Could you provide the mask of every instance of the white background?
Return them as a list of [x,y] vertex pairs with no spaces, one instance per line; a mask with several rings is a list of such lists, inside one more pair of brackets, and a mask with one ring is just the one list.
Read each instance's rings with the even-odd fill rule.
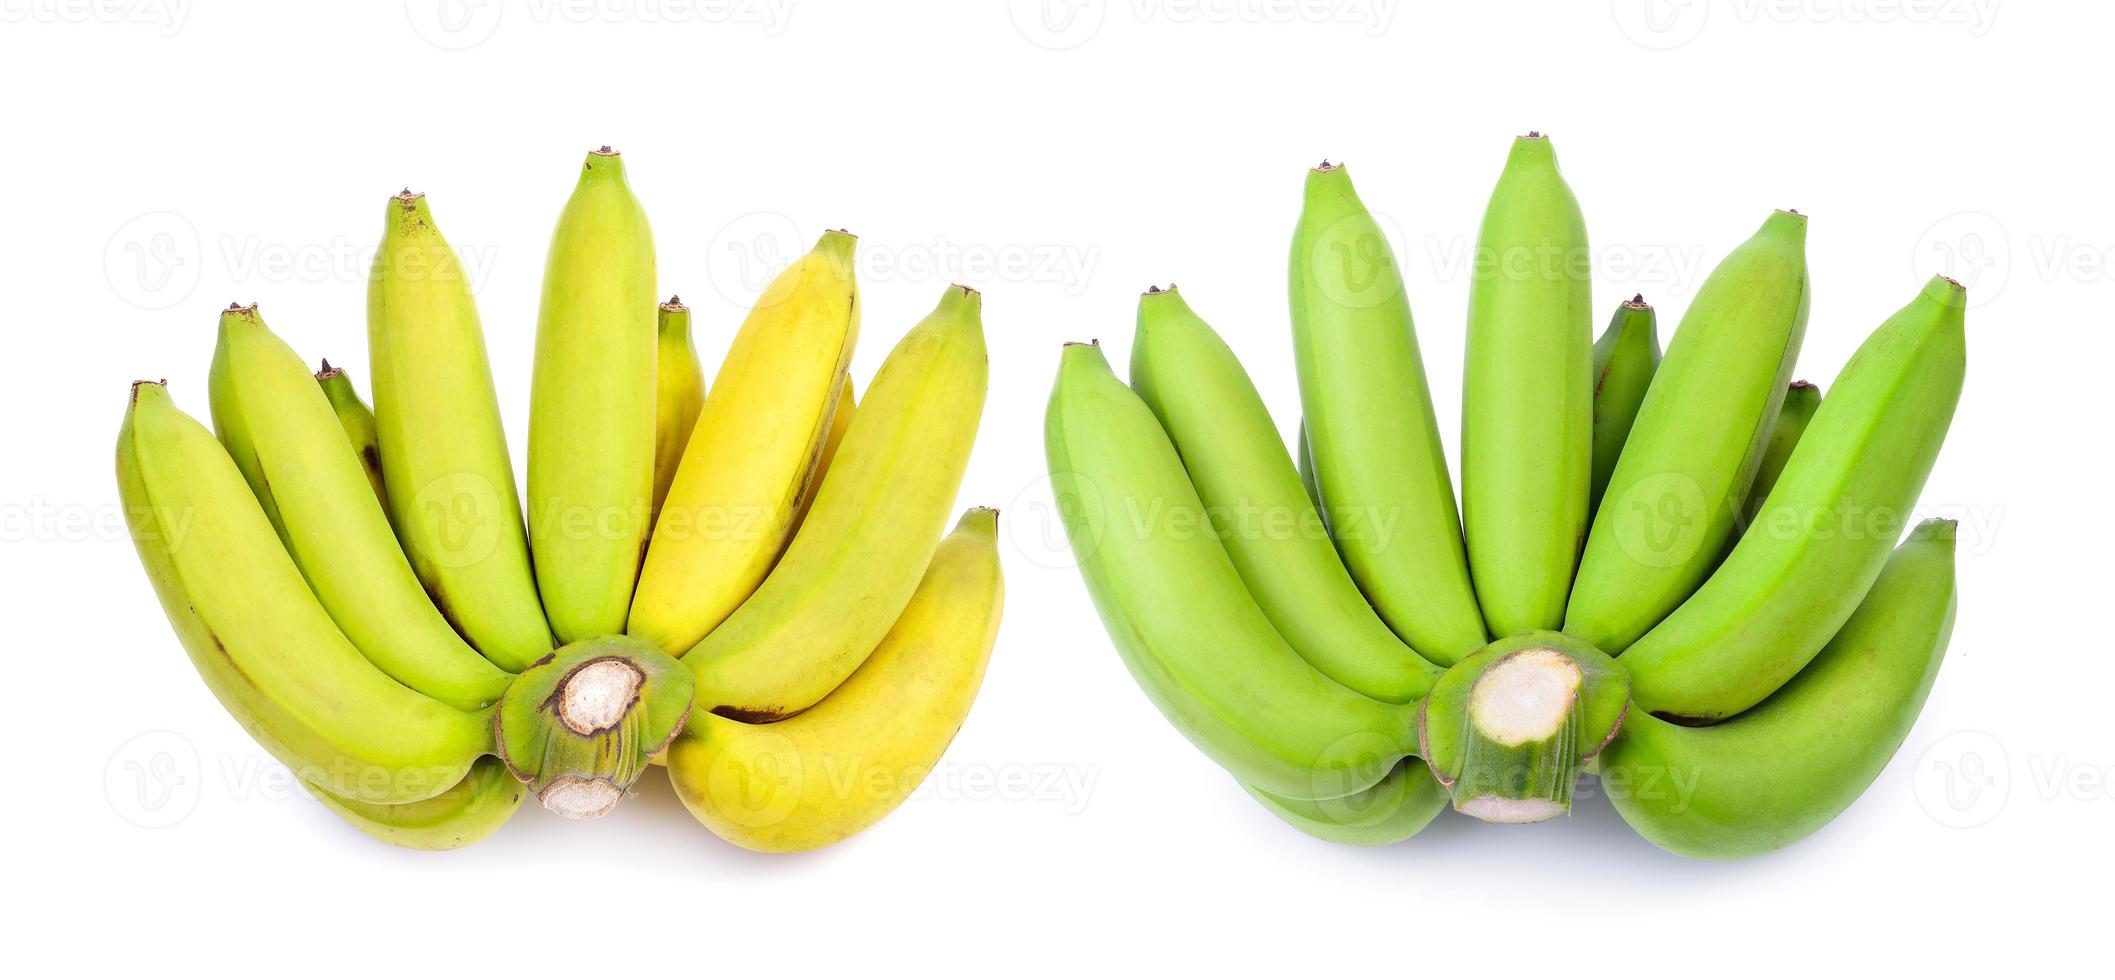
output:
[[[2111,816],[2106,475],[2115,204],[2107,179],[2107,4],[2001,0],[1598,0],[1527,5],[1141,0],[922,3],[388,0],[360,4],[0,0],[1,371],[9,738],[19,749],[6,808],[12,959],[366,972],[552,963],[690,976],[843,970],[1064,973],[1180,967],[1424,976],[1484,967],[1566,973],[1735,975],[1867,965],[2105,969]],[[1808,211],[1815,303],[1799,374],[1826,384],[1865,333],[1940,270],[1971,284],[1968,389],[1921,509],[1962,519],[1960,624],[1928,708],[1894,763],[1856,806],[1813,838],[1768,858],[1721,866],[1666,856],[1635,837],[1588,785],[1572,819],[1520,829],[1448,816],[1405,845],[1366,852],[1311,841],[1265,814],[1161,720],[1123,671],[1064,555],[1042,480],[1042,408],[1062,340],[1101,337],[1122,365],[1137,290],[1172,278],[1239,351],[1286,428],[1297,412],[1282,289],[1303,171],[1322,157],[1348,160],[1366,201],[1393,224],[1444,429],[1457,426],[1465,250],[1512,135],[1550,131],[1592,229],[1599,307],[1643,291],[1670,332],[1701,276],[1775,206]],[[952,279],[984,289],[994,384],[961,502],[1003,506],[1011,603],[983,696],[934,780],[879,828],[825,853],[768,859],[724,845],[690,820],[656,772],[613,817],[580,826],[529,809],[483,845],[437,856],[371,843],[295,792],[195,678],[139,571],[116,504],[110,451],[130,379],[167,377],[180,404],[201,417],[216,308],[252,299],[303,354],[347,364],[365,385],[364,277],[388,193],[419,188],[472,269],[518,467],[523,463],[535,298],[547,236],[585,149],[616,144],[656,224],[663,286],[693,303],[702,350],[715,360],[760,278],[830,225],[861,233],[866,312],[859,381]]]

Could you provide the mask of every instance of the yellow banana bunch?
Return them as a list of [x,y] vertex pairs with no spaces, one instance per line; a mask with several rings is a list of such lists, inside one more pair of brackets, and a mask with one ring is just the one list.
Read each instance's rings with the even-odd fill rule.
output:
[[722,837],[753,850],[806,850],[870,827],[901,803],[939,759],[971,706],[997,633],[1002,597],[994,512],[977,507],[937,546],[969,459],[987,386],[980,296],[959,286],[901,339],[855,411],[851,363],[861,313],[851,234],[834,231],[772,282],[738,332],[709,392],[692,338],[692,312],[674,298],[656,308],[652,233],[614,150],[591,152],[551,241],[537,334],[525,509],[517,489],[469,274],[419,193],[392,195],[367,294],[373,409],[338,367],[316,372],[247,305],[222,311],[209,379],[213,432],[177,409],[161,382],[135,383],[119,435],[116,473],[133,540],[170,622],[210,692],[321,803],[359,832],[394,845],[435,851],[468,845],[495,833],[532,797],[557,815],[586,820],[609,812],[661,760],[696,816]]

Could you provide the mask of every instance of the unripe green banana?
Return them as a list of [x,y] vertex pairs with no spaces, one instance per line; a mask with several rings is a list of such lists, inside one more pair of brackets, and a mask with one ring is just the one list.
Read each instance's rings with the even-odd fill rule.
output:
[[1596,510],[1661,359],[1653,308],[1639,295],[1619,306],[1605,331],[1593,345],[1594,408],[1593,435],[1593,471],[1590,504]]
[[657,362],[658,373],[656,440],[652,506],[657,513],[673,479],[703,402],[705,387],[701,364],[691,336],[691,311],[673,296],[659,307]]
[[1315,482],[1312,461],[1304,419],[1298,428],[1296,445],[1294,449],[1296,472],[1311,504],[1320,512],[1321,506],[1319,491]]
[[1325,518],[1349,572],[1384,620],[1406,643],[1437,664],[1449,664],[1483,645],[1488,636],[1470,579],[1452,485],[1414,331],[1401,271],[1380,226],[1359,200],[1343,167],[1326,163],[1310,171],[1290,255],[1289,286],[1293,340],[1309,446]]
[[537,581],[550,624],[561,642],[623,632],[648,533],[654,481],[657,406],[655,251],[646,214],[628,186],[621,157],[606,147],[588,154],[577,185],[560,216],[547,259],[538,321],[528,459],[529,532]]
[[1751,483],[1803,337],[1809,301],[1804,245],[1807,218],[1795,212],[1778,211],[1713,270],[1686,311],[1646,394],[1596,514],[1568,605],[1565,629],[1606,652],[1618,655],[1692,594],[1716,562]]
[[1857,610],[1814,661],[1766,701],[1735,718],[1706,728],[1682,727],[1635,710],[1600,762],[1601,781],[1621,816],[1644,837],[1664,849],[1690,857],[1728,859],[1764,853],[1791,844],[1820,828],[1849,806],[1878,776],[1911,729],[1943,660],[1955,614],[1954,526],[1952,521],[1926,521],[1895,552]]
[[160,383],[135,383],[117,446],[117,478],[131,536],[171,624],[209,689],[260,745],[302,779],[338,796],[365,803],[410,803],[440,795],[460,783],[478,758],[493,751],[493,711],[460,711],[403,686],[372,665],[343,635],[311,593],[237,467],[207,429],[177,409]]
[[360,831],[383,842],[419,850],[450,850],[473,844],[491,835],[512,817],[527,796],[526,787],[496,757],[481,758],[458,784],[434,798],[406,804],[371,804],[345,800],[309,783],[307,787],[316,799]]
[[326,358],[315,376],[339,421],[385,514],[388,506],[386,486],[381,471],[382,462],[374,414],[358,394],[345,370],[331,366]]
[[1260,397],[1234,353],[1171,287],[1141,296],[1131,366],[1132,387],[1157,416],[1177,450],[1217,535],[1254,599],[1287,642],[1321,672],[1345,686],[1379,700],[1407,704],[1426,693],[1442,672],[1400,641],[1376,615],[1345,570]]
[[[1784,466],[1822,401],[1822,390],[1811,382],[1795,381],[1789,387],[1772,428],[1766,448],[1741,516],[1741,530],[1750,527],[1782,473]],[[1728,542],[1729,551],[1735,542]]]
[[1462,439],[1462,522],[1475,593],[1492,636],[1559,628],[1585,532],[1592,461],[1593,402],[1590,262],[1585,222],[1546,137],[1533,133],[1516,139],[1484,216],[1475,256],[1468,308]]
[[255,307],[234,306],[222,314],[210,375],[211,412],[219,438],[255,493],[318,600],[352,644],[377,667],[409,688],[457,708],[473,710],[495,703],[512,678],[465,643],[429,599],[405,557],[334,409],[300,357],[266,327]]
[[1415,707],[1376,701],[1340,685],[1310,665],[1283,640],[1249,592],[1216,536],[1177,453],[1149,408],[1113,374],[1097,345],[1066,345],[1046,418],[1046,448],[1053,488],[1074,555],[1109,635],[1141,688],[1190,742],[1248,787],[1288,799],[1308,800],[1346,797],[1378,783],[1404,757],[1415,754]]
[[1633,699],[1649,712],[1691,719],[1734,716],[1761,701],[1800,671],[1852,613],[1884,565],[1942,445],[1961,391],[1965,364],[1965,289],[1951,280],[1935,276],[1912,301],[1877,328],[1848,362],[1797,443],[1755,524],[1695,595],[1622,655],[1634,681]]
[[1352,796],[1326,800],[1291,800],[1244,786],[1249,795],[1285,822],[1320,840],[1355,846],[1384,846],[1406,840],[1426,827],[1448,804],[1448,795],[1427,766],[1415,759],[1404,759],[1377,784]]
[[470,282],[455,252],[438,231],[424,195],[407,191],[388,201],[384,234],[372,266],[368,296],[368,331],[376,424],[391,519],[405,553],[435,604],[469,643],[497,665],[515,672],[551,651],[553,644],[534,581],[512,465]]
[[988,368],[979,294],[966,286],[950,285],[934,310],[907,333],[885,360],[853,418],[801,528],[761,586],[730,616],[684,655],[684,663],[695,672],[699,707],[737,720],[767,722],[803,711],[831,693],[870,655],[909,603],[946,526],[973,445],[987,390]]

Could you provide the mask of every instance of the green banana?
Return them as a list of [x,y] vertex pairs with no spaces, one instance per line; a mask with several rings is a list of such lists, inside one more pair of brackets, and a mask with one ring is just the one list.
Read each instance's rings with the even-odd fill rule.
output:
[[1414,759],[1405,759],[1374,786],[1345,798],[1325,800],[1292,800],[1245,786],[1244,791],[1283,821],[1318,839],[1353,846],[1384,846],[1406,840],[1423,829],[1448,805],[1448,795],[1427,766]]
[[673,296],[659,307],[657,338],[657,416],[652,508],[657,513],[673,479],[702,405],[706,389],[701,365],[691,334],[691,311]]
[[361,399],[344,369],[332,367],[326,358],[315,376],[338,419],[386,516],[388,504],[386,487],[381,471],[381,458],[375,418],[371,409]]
[[623,632],[648,533],[654,481],[657,413],[657,311],[654,245],[645,212],[629,188],[620,155],[605,147],[587,155],[579,180],[558,221],[547,260],[537,329],[528,461],[529,532],[536,576],[549,622],[561,642]]
[[1401,271],[1381,228],[1359,200],[1344,167],[1325,163],[1307,176],[1304,204],[1291,247],[1289,285],[1294,351],[1313,467],[1327,525],[1351,575],[1388,625],[1413,648],[1437,664],[1449,664],[1485,644],[1487,636],[1468,570],[1453,489],[1414,331]]
[[1317,669],[1337,682],[1378,700],[1407,704],[1427,692],[1442,672],[1400,641],[1374,612],[1344,568],[1257,391],[1230,348],[1171,288],[1146,292],[1140,299],[1131,366],[1131,386],[1159,419],[1178,452],[1219,538],[1253,597],[1285,640]]
[[1643,836],[1663,849],[1691,857],[1726,859],[1766,853],[1806,837],[1844,811],[1877,777],[1910,731],[1943,660],[1956,610],[1953,521],[1926,521],[1898,548],[1852,617],[1809,666],[1760,705],[1728,721],[1702,728],[1683,727],[1635,711],[1600,761],[1601,780],[1620,815]]
[[118,483],[131,536],[167,616],[208,688],[263,748],[307,782],[338,796],[364,803],[410,803],[440,795],[461,782],[478,758],[493,751],[493,710],[461,711],[397,683],[363,657],[314,598],[236,465],[206,428],[177,409],[161,383],[139,382],[134,387],[116,447]]
[[1483,218],[1470,285],[1466,342],[1462,443],[1462,523],[1475,593],[1492,636],[1559,628],[1585,532],[1592,463],[1593,408],[1590,259],[1584,219],[1547,138],[1533,132],[1515,141]]
[[1593,463],[1589,509],[1597,509],[1661,358],[1654,311],[1640,294],[1618,306],[1605,331],[1593,344]]
[[1684,601],[1711,571],[1753,478],[1803,336],[1810,297],[1804,255],[1806,216],[1779,210],[1711,272],[1683,318],[1645,396],[1593,522],[1567,610],[1565,629],[1604,651],[1618,655]]
[[946,526],[974,441],[987,391],[988,367],[979,293],[965,286],[948,286],[935,310],[911,329],[886,358],[858,409],[798,531],[760,588],[683,656],[694,672],[699,707],[742,721],[769,721],[803,711],[831,693],[870,655],[908,605]]
[[525,786],[496,758],[484,756],[456,786],[431,799],[405,804],[369,804],[344,799],[312,784],[305,784],[317,800],[361,832],[387,843],[420,850],[451,850],[478,842],[499,829],[517,811],[527,794]]
[[[1812,382],[1796,381],[1789,386],[1774,423],[1758,471],[1741,514],[1741,530],[1751,527],[1763,504],[1781,476],[1783,468],[1822,401],[1822,390]],[[1728,542],[1728,551],[1736,543]]]
[[497,665],[515,672],[551,651],[553,643],[536,588],[510,459],[482,332],[468,278],[455,253],[437,229],[424,195],[406,191],[387,202],[384,235],[372,265],[368,295],[368,330],[377,434],[391,519],[403,549],[433,602],[470,644]]
[[1175,448],[1146,404],[1114,375],[1097,345],[1066,345],[1046,417],[1046,449],[1053,488],[1072,549],[1104,624],[1136,681],[1164,714],[1194,745],[1248,787],[1292,800],[1332,799],[1357,793],[1377,783],[1405,757],[1415,754],[1415,707],[1374,700],[1342,686],[1309,664],[1279,636],[1216,537]]
[[1965,289],[1953,280],[1935,276],[1911,302],[1876,329],[1849,361],[1799,440],[1755,523],[1702,588],[1622,655],[1634,682],[1633,699],[1649,712],[1692,719],[1732,716],[1756,704],[1798,673],[1847,619],[1878,575],[1938,454],[1959,399],[1965,367]]
[[427,596],[403,554],[335,412],[299,356],[267,328],[255,307],[237,307],[223,312],[210,374],[211,412],[219,438],[257,496],[316,597],[348,639],[374,665],[409,688],[452,706],[470,711],[496,702],[512,676],[481,656],[457,635]]
[[1311,504],[1320,512],[1321,506],[1319,491],[1315,482],[1305,423],[1303,419],[1298,429],[1296,445],[1294,449],[1296,472]]

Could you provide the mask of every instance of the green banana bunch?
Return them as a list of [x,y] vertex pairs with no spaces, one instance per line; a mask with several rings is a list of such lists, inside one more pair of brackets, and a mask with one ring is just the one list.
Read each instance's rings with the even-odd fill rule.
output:
[[373,412],[360,397],[344,369],[332,367],[326,358],[315,376],[338,419],[386,516],[388,505],[386,486],[381,473],[381,459],[377,426]]
[[1379,783],[1402,758],[1415,754],[1415,707],[1375,700],[1339,684],[1311,665],[1279,635],[1215,535],[1176,449],[1147,405],[1115,376],[1097,345],[1066,345],[1046,417],[1046,448],[1053,487],[1070,544],[1095,605],[1133,676],[1164,714],[1193,744],[1252,790],[1292,800],[1332,799],[1352,795]]
[[377,435],[393,525],[405,553],[434,603],[472,646],[502,668],[516,672],[549,653],[554,646],[532,572],[515,481],[484,340],[467,274],[436,226],[425,196],[406,191],[387,202],[384,234],[372,266],[368,295],[368,331]]
[[1592,466],[1594,398],[1588,245],[1583,215],[1558,169],[1551,141],[1535,132],[1516,140],[1483,218],[1469,294],[1462,437],[1462,522],[1475,592],[1491,634],[1502,636],[1561,627],[1585,525]]
[[1597,508],[1661,358],[1654,310],[1640,294],[1619,306],[1606,329],[1593,345],[1593,458],[1590,511]]
[[[1291,454],[1231,349],[1171,290],[1142,297],[1128,388],[1093,346],[1066,346],[1045,423],[1049,471],[1081,575],[1128,670],[1166,717],[1270,812],[1316,838],[1350,844],[1389,844],[1417,833],[1445,804],[1489,822],[1533,822],[1568,813],[1579,772],[1599,772],[1624,819],[1663,849],[1707,858],[1759,853],[1807,835],[1856,799],[1904,738],[1937,669],[1953,608],[1951,523],[1920,526],[1881,573],[1950,424],[1964,372],[1962,288],[1940,278],[1871,335],[1823,400],[1814,386],[1788,383],[1809,310],[1803,215],[1780,211],[1712,272],[1662,360],[1652,308],[1638,295],[1589,343],[1584,224],[1544,139],[1518,139],[1485,216],[1471,292],[1465,377],[1461,538],[1393,256],[1338,167],[1312,171],[1292,268],[1293,337],[1304,412]],[[1359,527],[1376,501],[1419,533],[1392,549]],[[1419,668],[1412,645],[1444,670]]]
[[1437,664],[1449,664],[1483,645],[1488,637],[1471,583],[1453,491],[1399,266],[1380,227],[1356,195],[1345,168],[1325,163],[1308,173],[1304,205],[1293,239],[1289,273],[1292,329],[1308,446],[1324,515],[1345,565],[1386,623],[1413,648]]
[[117,444],[117,478],[131,536],[166,614],[208,688],[261,746],[306,782],[330,794],[361,804],[405,804],[435,798],[461,783],[478,759],[493,752],[493,710],[461,711],[400,684],[363,657],[316,600],[234,461],[206,428],[177,409],[160,382],[135,383]]
[[1731,720],[1704,728],[1683,727],[1636,710],[1600,759],[1601,780],[1620,815],[1646,839],[1675,853],[1704,858],[1738,858],[1777,849],[1807,836],[1841,813],[1871,784],[1906,737],[1928,694],[1948,644],[1956,606],[1953,521],[1926,521],[1893,554],[1855,612],[1807,668],[1761,704]]
[[1133,388],[1161,421],[1206,509],[1214,536],[1220,539],[1251,595],[1286,641],[1315,668],[1344,686],[1379,700],[1406,704],[1425,694],[1441,671],[1401,642],[1376,615],[1343,567],[1255,388],[1231,350],[1172,288],[1152,290],[1141,296],[1131,370]]
[[253,305],[223,312],[209,381],[215,429],[316,596],[348,640],[379,669],[411,689],[458,708],[472,711],[496,702],[513,677],[466,645],[429,599],[400,548],[335,411],[299,356],[268,329]]
[[1697,592],[1623,654],[1638,705],[1657,714],[1696,719],[1728,718],[1754,706],[1798,673],[1853,612],[1883,566],[1938,454],[1960,396],[1965,366],[1965,289],[1952,280],[1936,276],[1912,301],[1877,328],[1847,364],[1793,450],[1756,523]]
[[1809,299],[1804,253],[1806,216],[1779,210],[1710,274],[1683,317],[1646,394],[1596,514],[1572,590],[1563,629],[1607,652],[1621,653],[1695,591],[1715,562],[1755,473],[1804,333]]
[[537,581],[549,623],[562,643],[624,631],[648,532],[654,485],[657,409],[657,313],[654,245],[645,212],[629,188],[620,155],[605,147],[587,155],[577,186],[559,218],[547,260],[538,321],[528,459],[529,532]]

